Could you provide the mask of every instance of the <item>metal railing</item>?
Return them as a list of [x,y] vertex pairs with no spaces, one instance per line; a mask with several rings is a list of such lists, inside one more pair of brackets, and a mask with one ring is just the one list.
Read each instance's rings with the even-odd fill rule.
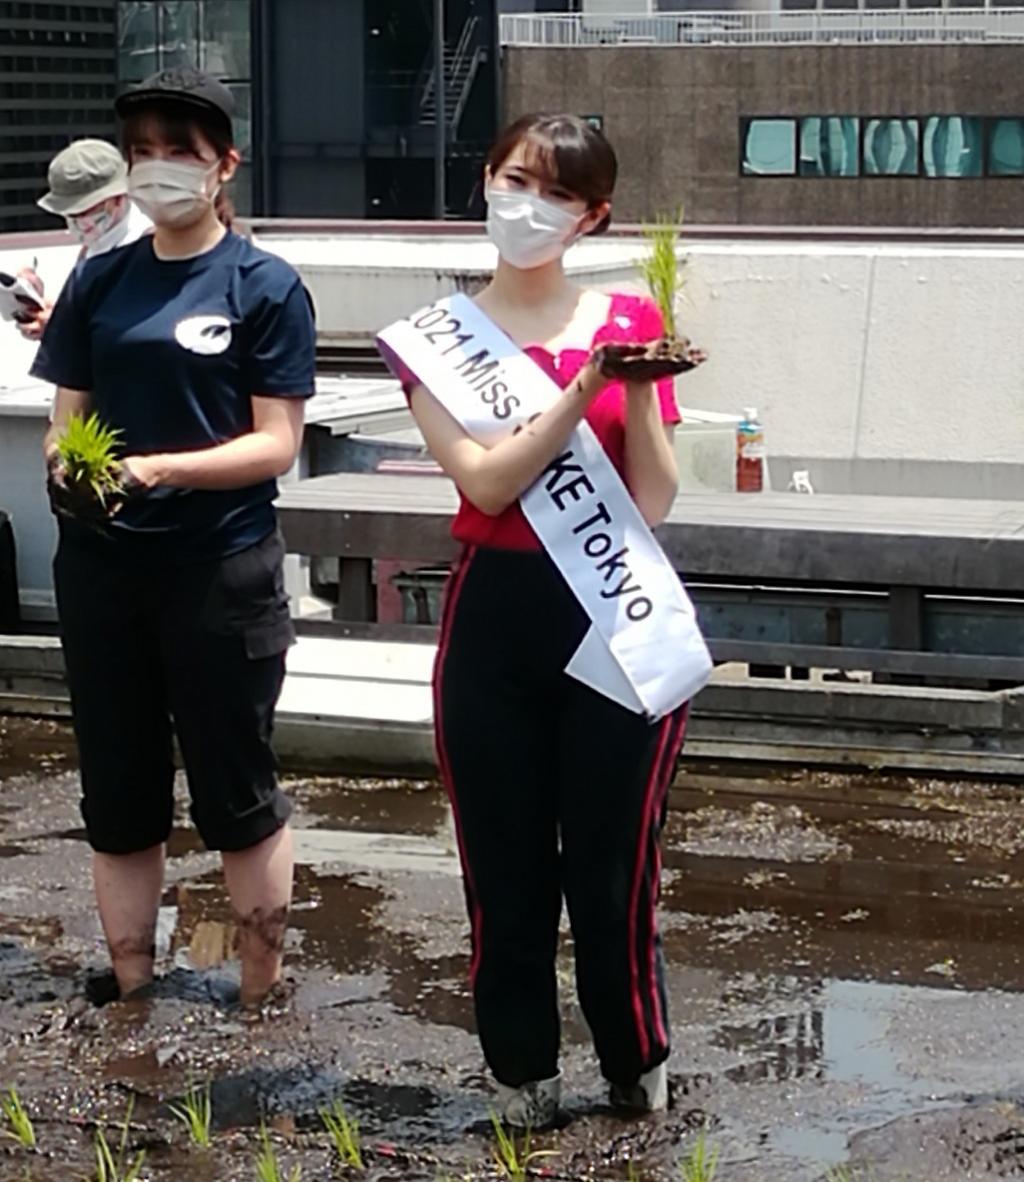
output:
[[[444,91],[446,99],[446,119],[449,126],[457,131],[470,92],[484,54],[479,44],[480,17],[472,16],[465,23],[455,49],[446,49],[444,67]],[[428,65],[421,89],[419,104],[419,123],[432,124],[435,118],[437,87],[437,69],[432,63]]]
[[1012,8],[958,8],[770,11],[708,11],[665,13],[650,16],[574,14],[502,15],[499,34],[502,45],[528,47],[589,47],[635,45],[733,45],[758,46],[887,43],[1024,43],[1024,7]]

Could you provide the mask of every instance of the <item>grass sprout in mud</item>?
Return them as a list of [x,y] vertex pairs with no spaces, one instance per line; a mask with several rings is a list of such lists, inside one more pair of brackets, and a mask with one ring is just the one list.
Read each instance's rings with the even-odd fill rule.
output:
[[282,1170],[265,1124],[260,1126],[261,1147],[256,1159],[256,1182],[301,1182],[302,1171],[299,1165],[294,1166],[291,1172],[285,1176]]
[[335,1100],[331,1108],[321,1110],[320,1115],[322,1123],[331,1137],[338,1158],[342,1165],[361,1170],[365,1168],[361,1145],[361,1139],[358,1122],[349,1116],[341,1100]]
[[141,1171],[146,1155],[144,1150],[140,1151],[132,1161],[128,1162],[128,1141],[134,1102],[133,1097],[129,1102],[120,1134],[116,1153],[112,1150],[102,1126],[97,1127],[94,1144],[96,1163],[95,1173],[87,1182],[139,1182]]
[[523,1135],[521,1143],[517,1143],[517,1138],[506,1130],[499,1116],[492,1111],[490,1117],[495,1137],[494,1156],[501,1176],[515,1182],[524,1182],[533,1164],[541,1159],[558,1156],[555,1150],[531,1150],[531,1132],[528,1128]]
[[180,1103],[170,1105],[169,1110],[187,1129],[191,1142],[200,1149],[208,1149],[212,1143],[211,1133],[212,1109],[210,1086],[208,1083],[203,1087],[192,1086]]
[[719,1157],[719,1149],[710,1149],[702,1132],[682,1161],[680,1167],[682,1182],[714,1182],[717,1175],[717,1168]]
[[4,1135],[27,1149],[34,1149],[37,1144],[35,1132],[31,1119],[24,1107],[16,1089],[12,1086],[6,1094],[0,1097],[0,1108],[3,1114],[5,1124]]
[[[499,1165],[489,1107],[501,1114],[484,1074],[467,977],[472,951],[443,792],[381,781],[293,783],[300,851],[289,943],[289,1005],[253,1022],[235,1006],[236,964],[219,961],[201,969],[177,954],[205,946],[208,925],[230,922],[231,910],[216,855],[206,854],[188,824],[182,780],[162,902],[158,984],[147,1002],[93,1007],[81,997],[83,976],[100,952],[94,906],[86,890],[92,856],[80,824],[80,787],[69,763],[54,771],[54,752],[72,740],[48,723],[0,720],[0,1181],[95,1182],[94,1129],[102,1123],[110,1152],[108,1181],[146,1151],[136,1182],[256,1182],[262,1117],[274,1152],[261,1177],[284,1181],[299,1166],[302,1182],[494,1182],[545,1177],[563,1182],[679,1182],[709,1174],[710,1149],[721,1149],[712,1182],[958,1182],[1010,1174],[1024,1157],[1023,1059],[1024,855],[1007,856],[1011,824],[1024,834],[1024,797],[1010,785],[936,786],[924,796],[907,780],[792,773],[755,779],[699,765],[673,787],[666,819],[663,943],[667,1004],[680,1022],[668,1070],[679,1103],[661,1118],[621,1123],[610,1110],[582,1011],[569,997],[573,947],[568,928],[560,939],[557,966],[565,991],[563,1054],[570,1118],[553,1133],[506,1129],[515,1153]],[[359,1131],[364,1169],[344,1163],[320,1115],[339,1097]],[[201,1150],[177,1109],[210,1083],[212,1145]],[[35,1128],[37,1148],[22,1148],[4,1103],[12,1083]],[[120,1171],[117,1152],[128,1098],[137,1097]],[[704,1164],[692,1152],[701,1131],[708,1138]],[[523,1160],[535,1150],[558,1150],[558,1157]]]

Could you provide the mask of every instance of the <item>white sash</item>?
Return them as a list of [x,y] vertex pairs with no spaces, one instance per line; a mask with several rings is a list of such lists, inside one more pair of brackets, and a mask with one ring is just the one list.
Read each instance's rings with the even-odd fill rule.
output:
[[[593,624],[566,669],[572,676],[635,712],[657,719],[691,699],[706,683],[713,667],[690,599],[593,430],[584,420],[572,433],[558,457],[519,499],[526,517]],[[490,447],[552,404],[562,391],[468,297],[457,293],[387,327],[377,338],[386,351],[398,356],[473,438]]]

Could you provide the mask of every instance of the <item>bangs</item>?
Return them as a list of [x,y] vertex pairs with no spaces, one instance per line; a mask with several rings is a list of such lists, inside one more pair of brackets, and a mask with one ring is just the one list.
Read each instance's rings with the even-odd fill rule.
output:
[[205,147],[211,147],[222,157],[233,145],[230,127],[225,119],[218,118],[213,114],[174,103],[155,102],[146,104],[126,117],[122,124],[120,135],[122,151],[130,157],[132,148],[155,142],[201,155]]
[[592,205],[604,197],[595,197],[592,156],[582,143],[555,139],[538,128],[528,132],[521,141],[526,168],[548,184],[558,185]]

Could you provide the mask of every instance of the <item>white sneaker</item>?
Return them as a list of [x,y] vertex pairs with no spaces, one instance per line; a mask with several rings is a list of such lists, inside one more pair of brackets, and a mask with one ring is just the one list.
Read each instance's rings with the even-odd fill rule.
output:
[[519,1129],[538,1131],[551,1127],[555,1123],[559,1109],[561,1093],[561,1074],[550,1079],[530,1082],[518,1087],[512,1087],[496,1082],[498,1097],[499,1114],[507,1125]]
[[635,1112],[652,1112],[663,1111],[668,1108],[668,1080],[666,1063],[662,1063],[639,1077],[634,1084],[626,1086],[615,1084],[610,1084],[610,1102],[614,1107]]

